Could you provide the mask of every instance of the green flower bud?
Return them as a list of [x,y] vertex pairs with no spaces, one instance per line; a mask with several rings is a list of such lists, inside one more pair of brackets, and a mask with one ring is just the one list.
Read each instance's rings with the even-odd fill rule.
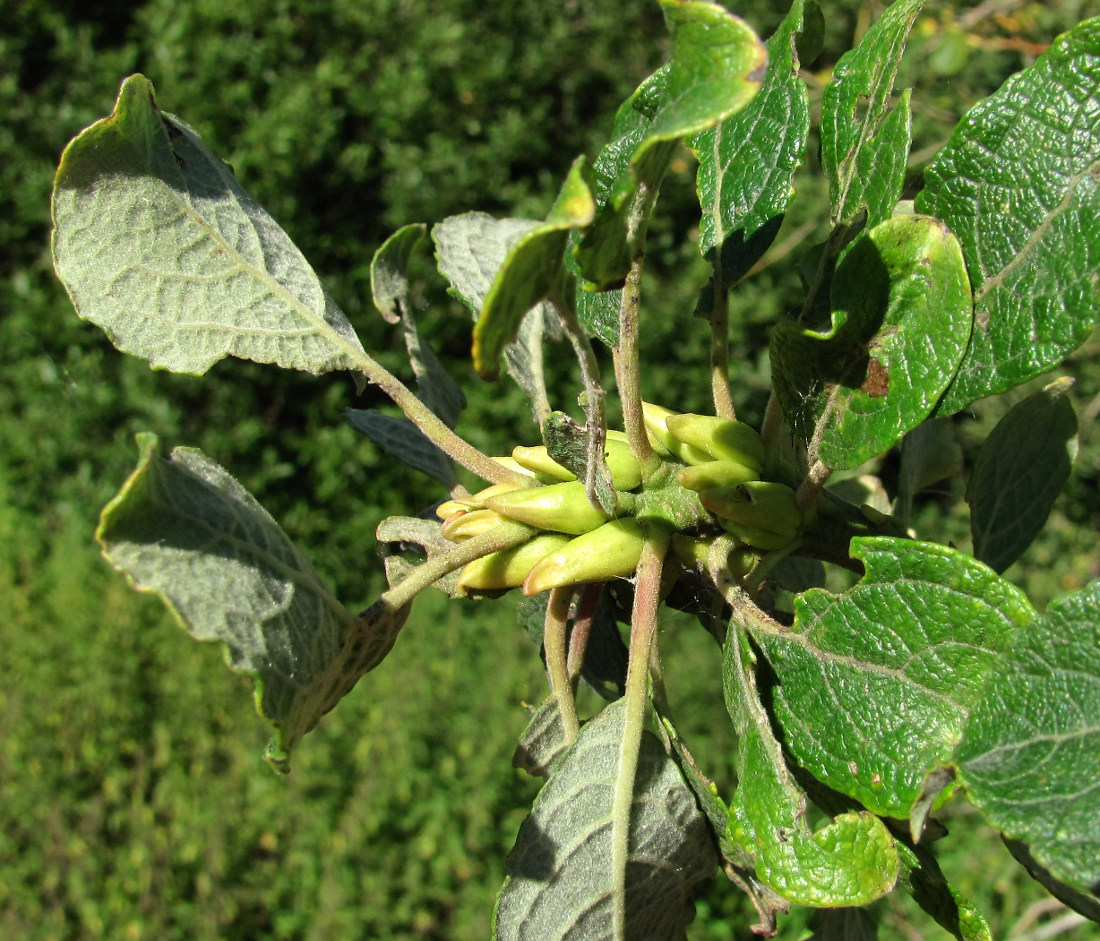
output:
[[719,518],[719,522],[724,529],[745,545],[759,550],[768,551],[779,549],[789,544],[793,540],[794,535],[782,534],[723,518]]
[[523,594],[531,596],[552,588],[604,581],[629,575],[635,571],[641,556],[644,540],[641,522],[635,519],[625,518],[611,521],[570,541],[563,547],[547,555],[532,568],[523,584]]
[[592,530],[606,522],[609,518],[607,514],[593,506],[588,499],[583,482],[572,481],[508,492],[492,497],[486,501],[487,507],[504,516],[541,529],[578,535]]
[[524,468],[541,476],[558,481],[571,481],[576,479],[576,475],[558,463],[550,457],[545,446],[536,446],[532,447],[518,446],[513,449],[512,454],[513,459]]
[[[615,489],[629,491],[640,485],[642,478],[641,468],[624,435],[620,438],[609,431],[604,453]],[[577,479],[575,474],[553,460],[545,446],[528,447],[518,446],[512,452],[513,458],[523,467],[535,473],[542,479],[561,481],[572,481]]]
[[[750,528],[772,533],[788,541],[796,536],[801,526],[802,520],[795,492],[784,484],[768,481],[749,481],[735,487],[713,488],[700,492],[700,500],[706,508],[721,518]],[[753,546],[761,544],[744,540]]]
[[[695,571],[707,569],[716,539],[695,537],[679,532],[672,537],[671,548],[675,556],[688,568]],[[750,550],[743,548],[730,548],[725,563],[726,570],[733,578],[742,578],[750,571],[758,559]],[[726,545],[730,542],[727,538]]]
[[759,479],[759,470],[735,460],[715,460],[701,464],[685,467],[678,471],[676,476],[681,485],[689,489],[697,491],[719,487],[729,487]]
[[614,489],[625,491],[633,490],[642,483],[642,469],[629,444],[625,437],[612,437],[612,433],[608,432],[605,448],[605,456],[611,476]]
[[459,595],[465,597],[472,591],[499,591],[521,586],[534,565],[549,554],[565,546],[570,540],[570,536],[557,534],[543,534],[520,546],[488,554],[469,563],[461,572],[457,585]]
[[446,519],[442,526],[442,535],[450,541],[459,542],[484,533],[503,525],[504,521],[503,517],[491,510],[482,508],[470,510],[453,514]]
[[678,441],[703,451],[713,460],[733,460],[753,468],[758,472],[763,468],[766,457],[765,447],[759,433],[745,423],[720,417],[695,414],[670,415],[666,420],[666,428]]
[[642,402],[642,406],[644,422],[650,442],[657,454],[663,457],[674,456],[690,464],[702,463],[713,459],[708,453],[697,447],[685,443],[672,434],[667,425],[667,420],[680,414],[669,409],[649,403]]

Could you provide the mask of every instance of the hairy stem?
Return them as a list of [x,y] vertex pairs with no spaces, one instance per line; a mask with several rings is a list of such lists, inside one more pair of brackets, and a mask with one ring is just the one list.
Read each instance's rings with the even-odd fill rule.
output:
[[737,419],[733,402],[729,376],[729,308],[728,291],[720,271],[716,270],[712,280],[713,302],[708,318],[711,328],[711,382],[713,399],[717,415],[724,418]]
[[638,255],[633,261],[622,292],[618,323],[619,341],[613,352],[616,378],[623,415],[624,429],[633,452],[647,477],[660,466],[660,461],[649,442],[642,415],[641,375],[639,345],[640,313],[640,284],[644,256]]
[[391,608],[398,609],[408,603],[421,591],[448,574],[484,555],[521,545],[538,531],[534,528],[515,521],[506,520],[501,525],[490,531],[457,544],[453,548],[434,556],[411,571],[406,578],[383,594],[380,600]]
[[590,637],[597,606],[603,590],[603,583],[591,583],[582,587],[577,606],[568,650],[568,670],[570,681],[575,692],[583,665],[588,642]]
[[588,444],[585,481],[586,492],[591,503],[613,515],[617,508],[604,506],[598,497],[597,480],[602,474],[606,486],[602,488],[605,493],[612,492],[610,477],[604,458],[606,438],[606,423],[604,406],[606,395],[600,376],[599,364],[589,338],[578,321],[573,303],[566,301],[564,295],[559,294],[549,299],[559,314],[563,328],[579,362],[584,390],[584,403]]
[[544,637],[543,642],[551,688],[557,702],[566,747],[575,742],[579,731],[579,721],[567,661],[567,625],[569,609],[574,592],[573,586],[551,589],[544,624]]
[[359,365],[368,382],[379,387],[432,442],[453,460],[482,479],[491,483],[510,483],[528,486],[532,483],[530,478],[502,466],[459,436],[436,415],[406,386],[395,376],[370,357],[360,354]]
[[650,526],[647,531],[638,567],[633,609],[625,698],[625,719],[612,807],[612,854],[613,938],[625,939],[625,904],[626,872],[629,855],[630,820],[639,755],[645,719],[652,649],[656,639],[661,575],[670,535],[664,527]]
[[832,467],[817,459],[809,469],[806,476],[798,488],[796,496],[804,521],[812,517],[816,507],[817,497],[833,471]]

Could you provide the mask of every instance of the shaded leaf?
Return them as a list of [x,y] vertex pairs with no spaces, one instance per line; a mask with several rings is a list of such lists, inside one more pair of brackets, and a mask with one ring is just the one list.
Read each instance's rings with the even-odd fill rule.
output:
[[109,562],[125,574],[136,589],[157,594],[180,623],[197,640],[222,642],[231,669],[254,677],[257,710],[277,728],[267,757],[278,770],[289,770],[288,752],[390,649],[409,611],[376,606],[357,618],[340,605],[305,558],[255,500],[227,472],[194,449],[176,449],[168,460],[158,457],[156,436],[139,435],[141,455],[137,468],[116,497],[104,509],[96,535]]
[[896,0],[863,36],[858,45],[840,58],[823,96],[821,127],[821,163],[830,187],[831,216],[834,224],[848,225],[866,208],[868,228],[888,219],[901,195],[911,137],[911,113],[908,89],[892,105],[890,98],[907,37],[924,0]]
[[868,904],[891,890],[898,876],[899,862],[894,842],[881,820],[867,812],[841,814],[816,831],[811,831],[806,819],[807,798],[789,771],[781,748],[772,731],[769,717],[759,698],[754,667],[755,659],[742,632],[731,626],[726,642],[723,669],[726,705],[739,737],[737,761],[738,787],[731,802],[726,837],[755,863],[757,877],[789,901],[812,906],[855,906]]
[[390,416],[375,410],[347,409],[345,414],[352,426],[384,450],[412,468],[429,476],[450,490],[458,483],[453,465],[449,458],[407,418]]
[[582,156],[575,161],[561,190],[545,221],[523,233],[512,246],[496,273],[485,299],[473,332],[473,360],[475,369],[483,378],[494,379],[499,371],[499,359],[506,346],[516,339],[524,316],[541,301],[563,298],[572,287],[564,260],[564,254],[571,229],[584,227],[591,223],[595,212],[595,204],[587,179],[590,173]]
[[973,709],[953,759],[969,798],[1005,836],[1025,843],[1034,859],[1055,878],[1100,904],[1100,702],[1100,582],[1094,582],[1082,590],[1052,603],[1045,614],[1026,627],[998,664]]
[[387,239],[372,258],[370,272],[372,295],[375,305],[388,323],[403,324],[406,344],[418,388],[418,397],[450,427],[454,427],[465,405],[465,396],[462,390],[441,365],[430,345],[425,342],[416,326],[409,294],[407,271],[412,255],[422,241],[426,231],[424,224],[404,226]]
[[[587,941],[612,937],[613,877],[608,865],[611,854],[611,813],[623,734],[625,702],[619,699],[583,726],[575,744],[553,767],[553,774],[540,793],[508,859],[506,880],[497,899],[493,936],[500,941],[514,939]],[[717,862],[712,836],[689,788],[655,736],[643,734],[631,815],[625,903],[626,921],[625,938],[682,939],[695,911],[692,899],[696,885],[713,874]]]
[[946,227],[928,216],[902,215],[887,219],[855,242],[841,260],[832,282],[832,327],[825,333],[792,324],[780,324],[772,334],[771,355],[776,393],[796,433],[818,450],[814,456],[839,469],[854,467],[885,451],[928,416],[956,371],[972,327],[971,299],[964,262],[957,242]]
[[953,414],[978,398],[1013,387],[1049,370],[1086,339],[1100,311],[1100,125],[1095,116],[1095,102],[1100,92],[1100,18],[1092,18],[1057,39],[1035,63],[1009,79],[999,91],[970,110],[925,173],[925,188],[916,196],[916,209],[945,221],[961,242],[974,291],[975,327],[959,371],[938,408],[939,414]]
[[900,465],[898,473],[898,492],[895,512],[903,524],[907,526],[913,499],[918,492],[949,477],[957,476],[962,472],[963,460],[962,449],[956,437],[954,427],[950,420],[938,416],[928,419],[906,434],[900,445]]
[[992,932],[983,914],[970,902],[948,883],[933,853],[923,846],[911,846],[899,841],[898,848],[902,866],[898,884],[907,891],[922,909],[934,918],[938,924],[960,941],[993,941]]
[[774,690],[775,713],[785,733],[785,743],[800,765],[828,786],[855,799],[875,813],[905,819],[921,792],[925,772],[950,758],[990,670],[1015,633],[1035,615],[1024,594],[977,561],[948,547],[893,538],[853,539],[851,553],[865,565],[865,576],[843,596],[813,589],[795,600],[795,623],[788,631],[756,637],[779,681]]
[[388,323],[396,324],[401,322],[403,312],[408,308],[409,283],[407,277],[408,265],[416,249],[425,236],[427,228],[424,224],[410,224],[403,227],[389,237],[376,252],[371,261],[370,272],[372,299],[376,307]]
[[967,487],[967,500],[970,505],[974,555],[998,572],[1003,572],[1024,552],[1042,528],[1055,501],[1069,477],[1077,442],[1077,422],[1072,403],[1067,394],[1074,381],[1068,377],[1053,382],[1016,405],[1001,419],[983,444]]
[[[498,220],[484,213],[472,212],[447,218],[433,227],[431,232],[439,270],[449,282],[449,292],[465,304],[475,317],[480,313],[496,275],[512,247],[525,235],[541,223],[533,220],[507,219]],[[532,402],[541,422],[541,413],[549,411],[542,362],[542,338],[558,321],[546,304],[540,304],[523,319],[517,341],[505,347],[506,368]]]
[[565,750],[566,746],[559,702],[555,695],[551,695],[536,708],[527,707],[531,718],[521,737],[513,756],[512,763],[513,767],[537,777],[549,777],[552,765]]
[[699,249],[721,271],[724,284],[734,285],[759,260],[775,238],[787,206],[794,193],[793,174],[804,158],[810,123],[808,91],[799,74],[800,64],[796,47],[806,17],[813,21],[821,16],[819,6],[812,0],[806,12],[804,0],[796,0],[785,20],[766,44],[768,66],[759,93],[740,111],[689,141],[699,161],[697,186],[702,212]]
[[[437,518],[407,517],[387,517],[379,524],[375,534],[381,548],[388,586],[394,589],[425,560],[454,549],[456,544],[442,536],[441,523]],[[456,589],[460,571],[456,569],[432,585],[452,597],[462,597]],[[411,551],[416,558],[410,560],[407,556]]]
[[367,357],[351,326],[288,236],[236,181],[227,165],[210,152],[191,128],[157,108],[149,81],[137,74],[123,82],[113,114],[83,131],[65,150],[55,179],[53,199],[53,252],[55,268],[81,317],[101,327],[120,350],[142,357],[155,367],[200,375],[227,355],[318,373],[361,367]]

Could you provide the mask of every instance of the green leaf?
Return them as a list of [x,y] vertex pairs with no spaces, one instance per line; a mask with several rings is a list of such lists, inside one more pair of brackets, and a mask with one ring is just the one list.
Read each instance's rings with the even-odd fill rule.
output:
[[869,228],[890,217],[901,195],[911,137],[911,116],[908,89],[892,107],[890,98],[907,37],[924,0],[898,0],[889,7],[863,37],[857,46],[839,59],[823,97],[821,127],[821,163],[830,187],[831,216],[835,225],[850,225],[865,208]]
[[581,157],[575,161],[546,220],[523,234],[511,248],[497,272],[486,296],[473,332],[473,361],[475,369],[483,378],[492,379],[498,375],[500,358],[506,346],[516,340],[524,315],[543,300],[561,300],[573,289],[563,258],[571,229],[589,226],[595,214],[595,202],[587,179],[589,173],[585,159]]
[[403,312],[408,309],[409,303],[408,297],[409,289],[407,270],[412,257],[425,235],[427,227],[423,224],[410,224],[403,227],[389,237],[376,252],[371,261],[370,272],[372,299],[376,307],[388,323],[396,324],[401,322]]
[[511,249],[528,232],[540,225],[539,221],[522,219],[496,219],[483,212],[471,212],[447,218],[433,226],[431,234],[435,247],[438,268],[449,284],[449,293],[467,306],[475,317],[480,313],[497,273]]
[[410,300],[407,270],[413,254],[422,241],[426,231],[423,224],[413,224],[402,228],[388,238],[376,252],[371,262],[370,275],[373,302],[388,323],[403,325],[407,348],[418,388],[418,397],[450,427],[454,427],[466,403],[464,392],[441,365],[430,345],[425,342],[416,325]]
[[316,373],[361,367],[368,358],[353,330],[286,233],[243,190],[226,164],[212,154],[188,126],[157,108],[149,81],[137,74],[123,83],[112,115],[87,128],[65,149],[55,180],[53,198],[53,253],[55,268],[81,317],[101,327],[119,349],[146,359],[155,367],[200,375],[227,355]]
[[145,433],[138,438],[141,454],[138,466],[117,496],[104,509],[96,535],[110,564],[126,574],[135,589],[157,594],[184,628],[198,640],[222,642],[231,669],[253,676],[257,710],[277,727],[267,758],[280,770],[288,770],[288,752],[355,684],[359,677],[377,665],[389,651],[409,612],[378,605],[356,618],[334,598],[310,564],[257,502],[224,470],[195,449],[176,449],[168,460],[157,457],[157,437]]
[[937,411],[948,416],[981,397],[1006,390],[1051,369],[1087,338],[1100,310],[1100,127],[1095,118],[1095,102],[1100,93],[1100,18],[1092,18],[1057,39],[1033,65],[1009,79],[1000,90],[970,111],[925,173],[925,188],[916,197],[916,209],[942,219],[955,233],[963,247],[975,298],[975,327],[958,374]]
[[868,904],[891,890],[898,876],[899,862],[894,841],[880,819],[866,812],[841,814],[819,830],[811,831],[806,820],[807,798],[790,774],[781,748],[772,731],[769,716],[760,702],[754,670],[754,659],[743,633],[731,625],[725,646],[723,671],[726,705],[739,738],[737,767],[739,785],[731,802],[726,836],[755,862],[756,876],[790,902],[813,906],[852,906]]
[[841,260],[832,283],[832,327],[827,333],[781,323],[772,334],[771,355],[776,393],[797,434],[817,448],[815,456],[834,468],[852,468],[892,447],[906,432],[920,424],[931,412],[956,371],[971,329],[971,299],[964,262],[957,241],[945,226],[928,216],[900,215],[886,220],[856,241]]
[[776,675],[775,712],[786,734],[785,743],[800,765],[830,787],[852,797],[876,813],[905,819],[919,796],[925,772],[951,756],[988,673],[1017,630],[1035,616],[1024,594],[980,563],[948,547],[898,538],[853,539],[851,553],[867,570],[861,581],[843,596],[813,589],[796,599],[794,626],[780,633],[755,636]]
[[898,473],[898,491],[895,512],[902,524],[907,525],[914,497],[920,491],[947,478],[957,476],[962,472],[964,454],[956,437],[954,425],[949,419],[934,417],[925,421],[905,435],[900,446],[900,465]]
[[971,508],[971,528],[974,546],[973,554],[998,572],[1003,572],[1023,553],[1042,528],[1055,501],[1069,477],[1077,446],[1077,421],[1068,392],[1074,381],[1067,377],[1049,384],[1012,408],[999,422],[983,444],[967,487],[967,500]]
[[932,852],[924,846],[911,846],[899,841],[898,848],[902,866],[899,883],[912,897],[922,909],[934,918],[938,924],[960,941],[993,941],[992,932],[982,912],[948,883]]
[[450,491],[458,482],[453,464],[447,456],[408,419],[387,415],[375,410],[347,409],[345,414],[352,426],[384,450],[412,468],[425,474],[437,481]]
[[[494,922],[495,940],[528,939],[535,941],[578,941],[612,937],[613,877],[607,862],[611,857],[611,812],[624,726],[625,701],[617,700],[584,725],[574,746],[553,765],[551,777],[540,793],[508,859],[506,880],[498,896]],[[694,914],[693,895],[698,883],[714,874],[716,863],[712,832],[677,768],[654,735],[643,734],[630,825],[629,856],[625,891],[626,939],[645,937],[654,941],[681,939]]]
[[724,284],[733,285],[757,262],[775,238],[787,206],[794,193],[793,174],[804,158],[810,125],[808,90],[799,75],[800,64],[795,45],[804,28],[804,18],[814,21],[822,16],[815,0],[804,10],[805,0],[796,0],[785,20],[766,44],[768,67],[759,93],[739,112],[694,137],[690,143],[699,161],[697,186],[702,212],[699,249],[722,273]]
[[728,13],[721,5],[701,0],[661,0],[671,39],[670,62],[644,83],[618,112],[612,141],[596,161],[598,183],[596,194],[601,209],[595,223],[576,250],[576,260],[584,280],[601,289],[617,287],[626,276],[639,246],[635,244],[642,232],[673,154],[681,141],[739,111],[758,91],[767,56],[761,41],[744,22]]
[[[450,283],[449,292],[465,304],[477,318],[495,278],[509,252],[522,237],[541,224],[537,221],[516,219],[496,219],[484,213],[472,212],[447,218],[433,227],[432,234],[439,270]],[[539,304],[523,318],[517,341],[505,347],[506,368],[533,404],[540,424],[549,407],[542,362],[542,338],[558,321],[546,304]]]
[[1100,903],[1100,681],[1100,581],[1051,604],[1046,613],[1028,626],[998,664],[973,709],[953,759],[969,798],[1005,836],[1024,842],[1036,860],[1058,880]]

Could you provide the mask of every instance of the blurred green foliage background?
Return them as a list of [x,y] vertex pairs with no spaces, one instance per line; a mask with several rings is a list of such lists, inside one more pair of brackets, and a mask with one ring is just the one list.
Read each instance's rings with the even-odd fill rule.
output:
[[[167,446],[197,445],[240,477],[300,543],[350,606],[363,605],[381,585],[372,532],[383,516],[413,511],[441,497],[429,481],[395,466],[343,422],[343,409],[381,404],[342,376],[309,377],[227,360],[202,379],[152,372],[77,319],[51,269],[48,244],[51,177],[65,141],[110,110],[121,78],[141,70],[157,85],[159,104],[196,128],[301,246],[365,340],[387,366],[404,374],[400,338],[370,307],[369,262],[376,247],[398,226],[472,209],[539,218],[576,153],[596,154],[617,105],[663,58],[665,29],[656,3],[621,0],[408,3],[403,0],[8,1],[0,41],[0,629],[0,936],[7,938],[484,939],[506,852],[537,786],[510,768],[511,747],[526,721],[520,703],[544,694],[538,655],[512,623],[512,603],[452,605],[425,598],[392,655],[300,746],[292,776],[277,779],[259,759],[268,731],[251,709],[249,683],[225,670],[218,650],[193,644],[150,599],[135,596],[99,559],[91,540],[97,514],[133,466],[135,431],[155,430]],[[1099,9],[1081,0],[990,0],[979,7],[931,2],[913,34],[901,81],[915,87],[914,179],[967,107],[1033,59],[1057,33]],[[706,334],[690,314],[706,274],[694,248],[694,169],[687,153],[675,163],[653,226],[646,290],[646,394],[681,409],[706,409]],[[1095,338],[1070,360],[1083,432],[1075,475],[1040,540],[1009,573],[1041,604],[1097,577],[1100,375]],[[777,247],[734,297],[735,340],[744,366],[735,383],[739,409],[757,420],[767,395],[767,328],[798,302],[797,251],[824,233],[823,188],[811,157]],[[508,385],[486,389],[468,367],[469,318],[442,290],[427,260],[418,271],[422,326],[468,390],[470,407],[459,429],[494,454],[537,436],[520,395]],[[1030,931],[1036,918],[1058,917],[974,816],[956,821],[940,855],[949,874],[986,907],[996,929]],[[703,633],[672,616],[663,628],[673,696],[694,743],[720,781],[731,765],[715,655]],[[885,6],[880,0],[825,1],[826,47],[806,75],[817,99],[834,62]],[[717,883],[701,902],[693,939],[745,938],[753,916],[727,886]],[[914,522],[936,538],[968,539],[961,480],[923,496]],[[914,906],[894,897],[879,906],[885,937],[943,936]],[[967,449],[1023,391],[978,406],[955,423]],[[767,36],[785,11],[765,0],[748,0],[735,10]],[[577,382],[567,354],[550,358],[560,402],[572,402]],[[785,937],[799,937],[805,914],[786,922]],[[948,815],[969,817],[962,801]]]

